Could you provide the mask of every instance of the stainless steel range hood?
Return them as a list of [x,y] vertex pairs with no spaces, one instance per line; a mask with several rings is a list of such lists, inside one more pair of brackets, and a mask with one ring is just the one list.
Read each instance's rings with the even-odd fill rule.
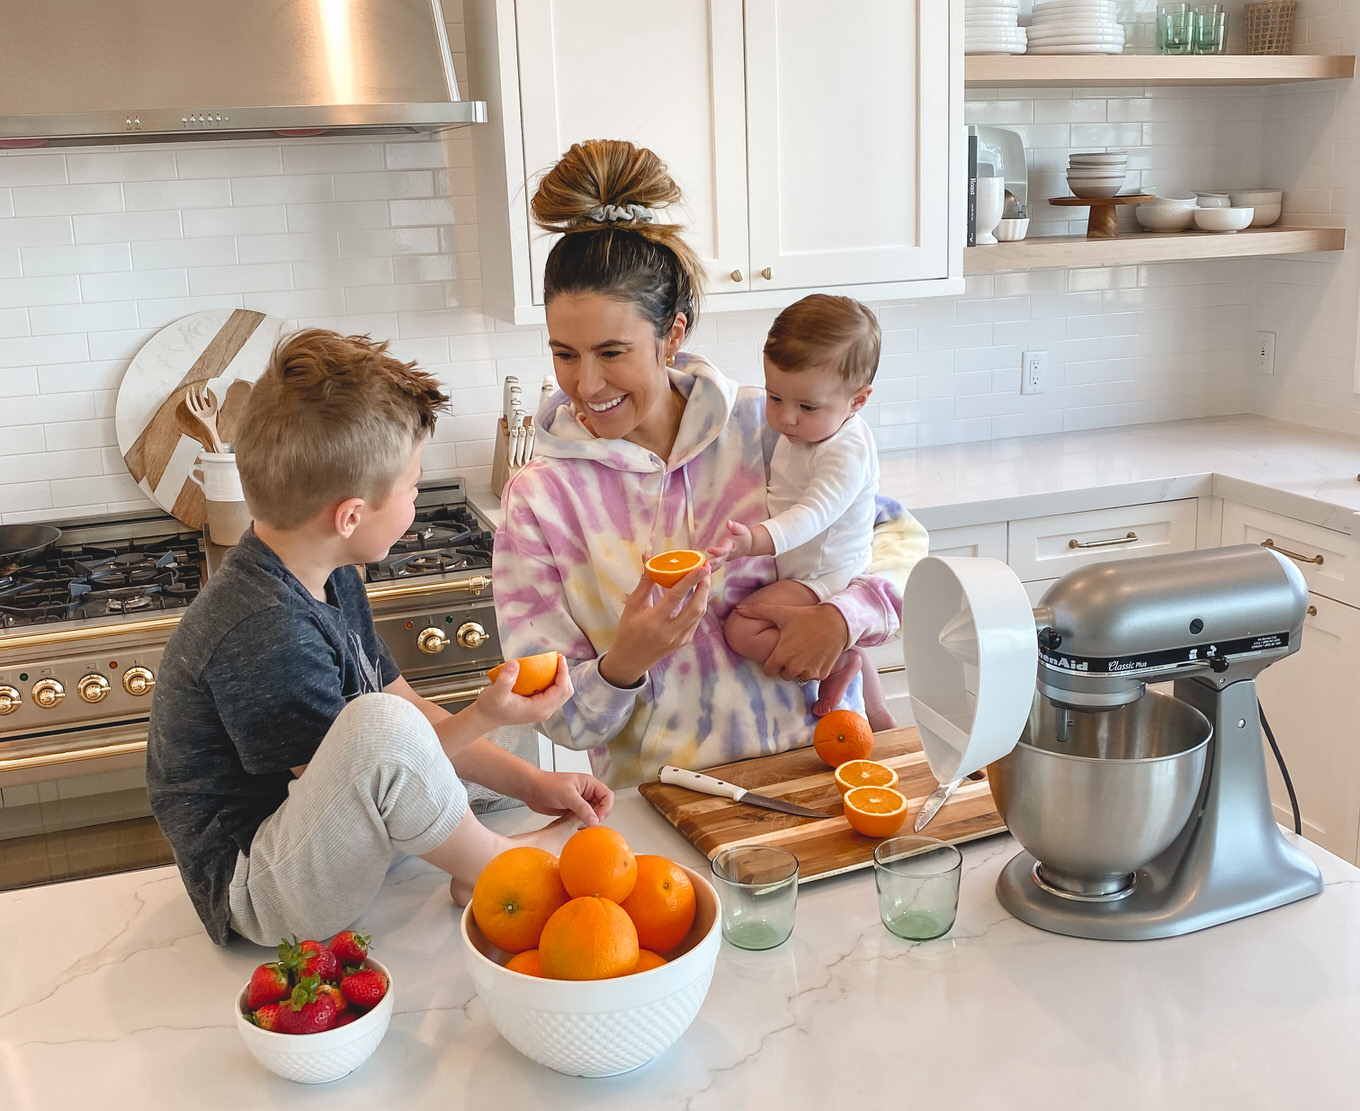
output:
[[438,131],[485,120],[485,102],[459,100],[440,0],[0,0],[0,147],[138,143],[325,133],[405,133]]

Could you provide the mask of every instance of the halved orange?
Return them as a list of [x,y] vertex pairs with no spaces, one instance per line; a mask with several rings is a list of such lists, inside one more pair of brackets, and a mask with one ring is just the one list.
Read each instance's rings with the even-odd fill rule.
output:
[[652,580],[664,588],[669,588],[679,582],[685,575],[706,563],[706,558],[700,551],[680,549],[660,553],[647,560],[645,567]]
[[[558,667],[559,653],[554,651],[525,657],[518,658],[519,670],[512,689],[515,694],[525,696],[538,693],[550,687],[555,680]],[[488,680],[494,683],[505,665],[501,664],[490,669],[487,673]]]
[[838,765],[834,771],[835,782],[842,795],[854,788],[864,786],[895,787],[899,779],[898,772],[882,763],[865,759],[854,759]]
[[874,838],[883,838],[893,835],[903,824],[907,816],[908,801],[904,795],[889,787],[865,786],[853,788],[844,795],[844,815],[852,828],[863,835]]

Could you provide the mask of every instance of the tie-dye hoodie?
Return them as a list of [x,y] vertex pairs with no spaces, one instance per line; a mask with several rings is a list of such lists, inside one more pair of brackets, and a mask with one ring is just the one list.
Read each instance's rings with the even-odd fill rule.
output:
[[[688,399],[669,462],[629,441],[595,439],[580,423],[560,390],[537,414],[534,459],[507,484],[502,494],[503,522],[495,537],[494,574],[498,626],[507,658],[557,649],[567,656],[575,689],[574,697],[541,727],[561,746],[589,750],[594,772],[613,786],[629,786],[653,777],[663,763],[700,768],[811,743],[813,687],[765,676],[761,667],[734,654],[724,641],[723,622],[737,602],[775,578],[774,560],[763,556],[734,561],[714,574],[708,609],[690,643],[654,665],[638,688],[617,689],[599,675],[598,660],[610,648],[627,595],[636,587],[645,556],[673,548],[705,550],[722,536],[729,517],[752,525],[765,519],[766,462],[776,438],[764,419],[764,390],[732,383],[699,356],[681,353],[670,373],[673,386]],[[856,641],[868,647],[897,635],[902,585],[913,561],[926,553],[926,533],[900,506],[888,502],[887,524],[875,532],[875,577],[859,578],[834,599]]]

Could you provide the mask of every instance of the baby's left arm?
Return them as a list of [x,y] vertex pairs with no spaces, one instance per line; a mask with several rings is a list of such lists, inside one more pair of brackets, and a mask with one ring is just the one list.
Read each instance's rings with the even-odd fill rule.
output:
[[728,560],[753,555],[774,555],[774,544],[767,529],[762,523],[749,527],[735,520],[729,520],[726,525],[727,535],[708,549],[709,562],[715,570]]

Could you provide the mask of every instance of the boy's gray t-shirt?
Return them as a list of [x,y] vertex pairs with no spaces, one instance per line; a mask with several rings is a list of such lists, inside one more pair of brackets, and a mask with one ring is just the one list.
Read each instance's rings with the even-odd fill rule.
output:
[[251,529],[225,558],[223,565],[185,612],[162,657],[152,704],[147,754],[147,780],[152,811],[171,846],[191,900],[214,942],[223,943],[229,938],[229,888],[239,851],[247,854],[256,829],[286,799],[293,767],[307,764],[343,707],[357,695],[381,690],[400,676],[398,668],[374,627],[362,579],[351,565],[336,570],[327,582],[328,603],[318,602]]

